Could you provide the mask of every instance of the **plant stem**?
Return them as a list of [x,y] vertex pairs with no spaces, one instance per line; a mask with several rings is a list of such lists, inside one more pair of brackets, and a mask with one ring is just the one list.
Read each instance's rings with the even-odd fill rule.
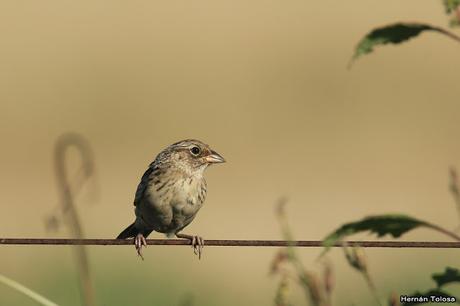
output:
[[[66,163],[66,153],[69,148],[73,146],[77,148],[82,158],[82,168],[85,178],[89,178],[94,172],[94,167],[93,156],[90,144],[78,134],[67,134],[62,136],[56,142],[54,155],[55,169],[58,186],[61,194],[61,201],[64,213],[66,214],[69,225],[74,237],[80,239],[84,239],[84,233],[74,201],[72,190],[68,179]],[[91,277],[88,255],[84,245],[79,245],[75,247],[75,256],[79,275],[80,291],[84,306],[95,306],[95,299],[94,288]]]
[[431,223],[425,222],[425,226],[432,229],[444,234],[458,241],[460,241],[460,236],[459,236],[453,232],[446,229],[442,227]]
[[433,27],[434,30],[438,31],[438,32],[443,34],[459,43],[460,43],[460,37],[453,33],[449,31],[439,27]]
[[8,278],[5,276],[0,274],[0,283],[2,283],[9,287],[14,289],[20,292],[24,295],[41,304],[41,305],[48,306],[58,306],[58,305],[32,290],[13,280]]
[[383,306],[383,305],[380,300],[379,296],[373,281],[370,275],[367,271],[363,271],[362,273],[371,292],[373,297],[377,301],[378,305]]

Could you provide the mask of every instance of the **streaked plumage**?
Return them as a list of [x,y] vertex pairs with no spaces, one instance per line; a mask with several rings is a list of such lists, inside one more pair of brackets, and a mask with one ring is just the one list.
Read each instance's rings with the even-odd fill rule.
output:
[[146,245],[145,238],[153,231],[164,233],[169,237],[174,236],[191,239],[195,252],[200,255],[203,242],[202,237],[179,234],[182,229],[192,222],[205,201],[207,190],[206,182],[203,175],[205,170],[210,164],[224,162],[224,159],[207,145],[197,140],[190,139],[175,143],[163,150],[149,166],[142,177],[137,189],[134,201],[136,218],[134,223],[124,230],[117,238],[122,239],[135,237],[136,249],[141,256],[142,245]]

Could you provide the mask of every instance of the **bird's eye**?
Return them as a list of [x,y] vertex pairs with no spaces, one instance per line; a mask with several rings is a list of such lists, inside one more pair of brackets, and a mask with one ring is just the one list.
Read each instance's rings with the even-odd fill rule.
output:
[[192,154],[196,156],[200,154],[201,151],[199,147],[194,146],[194,147],[191,148],[190,151]]

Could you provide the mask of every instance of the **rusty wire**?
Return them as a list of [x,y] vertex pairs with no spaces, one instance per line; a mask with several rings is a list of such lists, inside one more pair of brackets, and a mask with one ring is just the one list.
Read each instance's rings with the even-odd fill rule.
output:
[[[132,245],[134,240],[106,239],[63,239],[41,238],[0,238],[0,245],[94,245],[99,245],[103,246],[114,245]],[[368,248],[460,248],[460,242],[446,242],[424,241],[347,241],[346,243],[342,242],[338,242],[333,245],[335,247],[342,247],[346,244],[348,246],[358,246]],[[273,240],[205,240],[205,246],[212,246],[247,247],[284,247],[288,246],[301,247],[323,247],[323,242],[319,240],[301,240],[295,241]],[[171,245],[175,246],[182,245],[190,245],[190,241],[185,239],[147,239],[147,245]]]

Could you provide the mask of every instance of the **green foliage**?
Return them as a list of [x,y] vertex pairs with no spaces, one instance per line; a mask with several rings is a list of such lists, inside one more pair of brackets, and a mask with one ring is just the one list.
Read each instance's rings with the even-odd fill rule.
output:
[[460,0],[443,0],[443,2],[445,9],[446,13],[452,13],[460,4]]
[[358,44],[355,49],[355,53],[352,59],[356,59],[361,56],[372,52],[375,46],[387,44],[398,44],[406,41],[419,35],[421,32],[429,30],[434,31],[438,31],[440,30],[427,24],[415,23],[397,23],[374,29],[363,38]]
[[[460,37],[453,33],[439,27],[423,23],[416,23],[398,22],[393,24],[388,25],[374,29],[362,38],[355,48],[355,49],[352,61],[362,56],[372,52],[376,46],[388,44],[399,44],[416,37],[425,31],[433,31],[444,35],[460,43]],[[460,25],[460,16],[458,10],[460,6],[460,0],[442,0],[447,14],[451,15],[450,24],[451,27],[455,27]]]
[[459,12],[460,0],[443,0],[443,2],[446,14],[450,15],[449,26],[452,27],[456,27],[460,26],[460,17],[458,13]]
[[404,215],[380,215],[378,216],[370,216],[358,221],[345,224],[330,234],[323,240],[323,244],[327,249],[334,245],[337,242],[350,235],[366,231],[377,234],[378,238],[388,234],[395,238],[398,238],[405,233],[420,226],[429,226],[426,222]]
[[460,282],[460,271],[457,269],[449,267],[446,267],[446,268],[445,272],[431,275],[433,279],[437,284],[438,288],[439,288],[447,284],[456,282]]

